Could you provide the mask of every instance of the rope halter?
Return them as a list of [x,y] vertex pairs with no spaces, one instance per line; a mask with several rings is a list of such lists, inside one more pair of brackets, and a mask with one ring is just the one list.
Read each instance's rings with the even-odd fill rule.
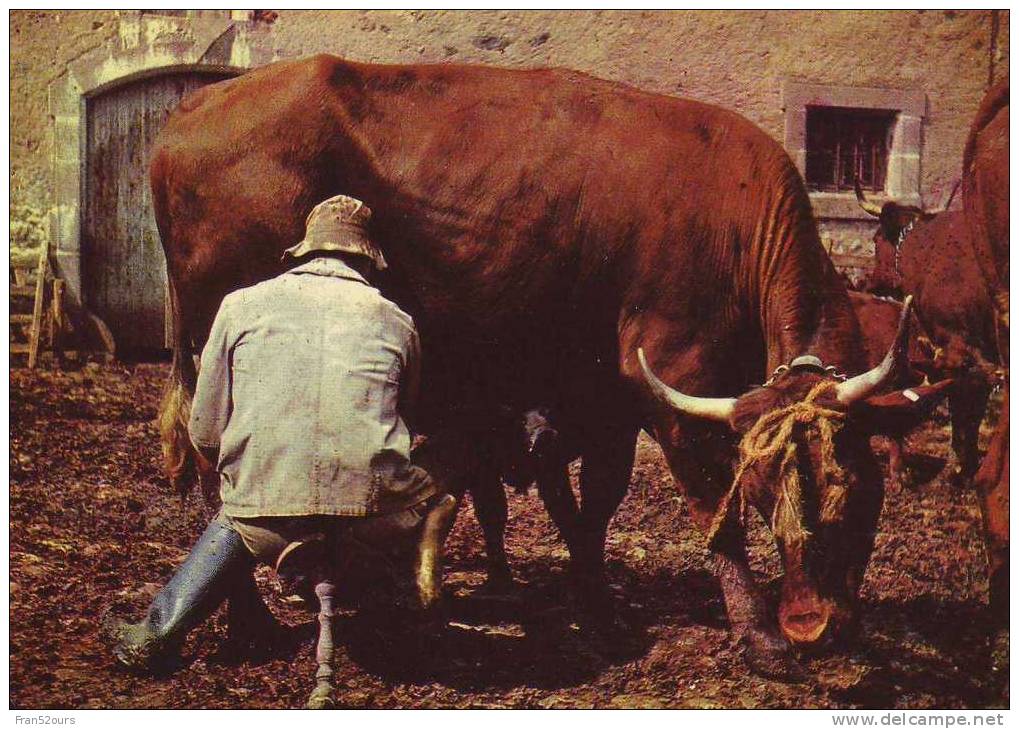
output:
[[894,265],[895,271],[901,278],[902,276],[900,265],[902,246],[905,240],[912,231],[917,222],[918,218],[913,218],[908,224],[901,229],[894,247],[895,249]]
[[820,464],[816,479],[825,496],[820,511],[821,523],[834,523],[842,518],[846,500],[845,474],[835,459],[834,437],[844,424],[847,413],[821,405],[818,401],[824,395],[835,396],[836,381],[825,379],[814,386],[803,400],[763,414],[742,438],[739,445],[739,462],[731,486],[720,503],[708,532],[709,547],[715,548],[724,524],[734,515],[741,527],[745,526],[747,495],[744,476],[751,467],[762,467],[765,472],[777,471],[778,491],[771,519],[771,528],[776,537],[795,549],[802,549],[810,535],[804,524],[802,491],[797,463],[797,444],[794,437],[797,424],[820,441]]

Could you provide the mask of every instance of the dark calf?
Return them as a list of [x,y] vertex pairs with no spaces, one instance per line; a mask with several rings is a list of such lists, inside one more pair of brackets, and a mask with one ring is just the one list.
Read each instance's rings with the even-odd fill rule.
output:
[[512,588],[512,576],[504,546],[507,509],[506,495],[502,483],[524,492],[535,484],[553,522],[566,542],[572,555],[576,555],[579,512],[570,484],[566,466],[576,455],[568,446],[547,407],[537,407],[518,415],[510,415],[495,448],[499,479],[491,477],[471,488],[476,514],[485,536],[488,565],[488,590],[502,592]]

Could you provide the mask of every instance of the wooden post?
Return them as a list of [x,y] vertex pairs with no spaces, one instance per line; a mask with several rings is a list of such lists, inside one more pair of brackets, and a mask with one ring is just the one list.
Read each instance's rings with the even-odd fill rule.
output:
[[37,361],[42,329],[42,317],[45,289],[45,283],[48,261],[47,248],[44,244],[41,251],[37,271],[37,278],[35,288],[35,296],[30,334],[28,361],[28,369],[34,369]]
[[49,340],[48,345],[54,352],[59,362],[63,362],[62,334],[64,325],[63,321],[62,302],[62,295],[64,283],[62,279],[53,279],[52,295],[49,319]]

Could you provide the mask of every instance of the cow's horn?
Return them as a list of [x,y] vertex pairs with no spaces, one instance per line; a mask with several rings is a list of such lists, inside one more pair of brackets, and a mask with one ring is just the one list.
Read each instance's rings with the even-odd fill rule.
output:
[[713,398],[690,396],[684,394],[670,387],[660,380],[651,370],[648,365],[642,348],[638,348],[638,358],[644,375],[656,397],[677,411],[684,414],[722,422],[728,422],[734,410],[736,402],[736,398]]
[[870,202],[865,199],[858,177],[854,179],[854,187],[857,200],[862,209],[869,214],[876,217],[880,217],[882,208],[875,203]]
[[880,389],[886,383],[893,373],[900,356],[905,352],[909,333],[909,325],[912,303],[912,296],[907,296],[904,302],[897,333],[888,352],[880,364],[868,371],[847,380],[838,385],[836,391],[838,401],[848,406],[866,397]]
[[935,212],[939,213],[947,211],[950,207],[961,184],[961,177],[956,178],[952,187],[947,201],[941,209]]

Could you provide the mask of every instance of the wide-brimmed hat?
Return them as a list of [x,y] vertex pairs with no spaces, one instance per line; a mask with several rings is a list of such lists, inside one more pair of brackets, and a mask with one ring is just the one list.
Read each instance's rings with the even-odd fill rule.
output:
[[305,237],[301,242],[285,250],[283,257],[297,258],[317,251],[329,251],[361,255],[372,259],[378,270],[385,269],[387,265],[382,253],[369,238],[366,228],[373,212],[361,201],[345,195],[338,195],[327,199],[315,206],[307,218]]

